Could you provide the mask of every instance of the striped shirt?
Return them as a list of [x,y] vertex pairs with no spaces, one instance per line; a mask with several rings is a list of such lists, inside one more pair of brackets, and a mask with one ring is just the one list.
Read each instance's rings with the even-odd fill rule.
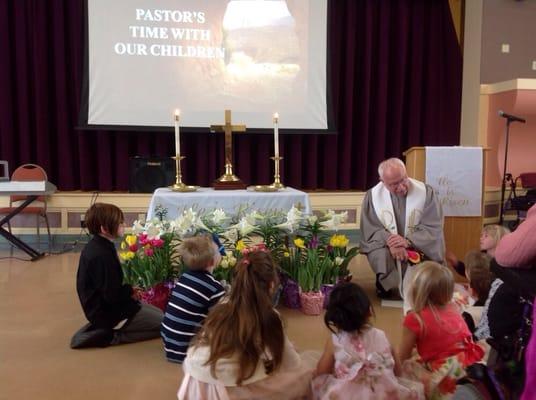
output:
[[166,308],[161,330],[161,334],[164,344],[164,348],[168,361],[180,363],[184,360],[190,342],[201,326],[208,313],[209,309],[218,302],[225,292],[221,284],[207,271],[189,271],[182,274],[172,291]]

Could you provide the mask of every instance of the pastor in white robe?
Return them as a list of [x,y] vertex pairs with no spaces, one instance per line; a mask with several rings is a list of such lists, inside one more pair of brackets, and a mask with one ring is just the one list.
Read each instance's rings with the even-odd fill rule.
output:
[[[387,245],[387,239],[391,233],[396,233],[408,239],[414,247],[423,252],[428,259],[442,263],[444,259],[445,246],[443,228],[443,217],[440,204],[436,195],[431,187],[419,181],[410,178],[410,186],[406,196],[401,196],[388,192],[382,182],[377,185],[366,193],[362,206],[360,225],[362,238],[360,251],[367,256],[370,265],[384,290],[389,290],[397,287],[401,288],[401,280],[407,268],[407,263],[403,262],[398,265],[396,261],[392,256]],[[386,202],[390,198],[391,204],[384,204],[380,210],[378,198],[383,197]],[[405,210],[408,203],[412,209]],[[408,200],[413,195],[412,199]]]

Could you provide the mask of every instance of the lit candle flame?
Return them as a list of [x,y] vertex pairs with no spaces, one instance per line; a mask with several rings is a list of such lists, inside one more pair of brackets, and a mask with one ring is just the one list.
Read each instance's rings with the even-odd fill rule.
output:
[[277,123],[279,118],[279,116],[278,112],[277,112],[273,114],[273,119],[275,123]]
[[175,109],[174,114],[175,120],[179,120],[180,116],[180,111],[179,109]]

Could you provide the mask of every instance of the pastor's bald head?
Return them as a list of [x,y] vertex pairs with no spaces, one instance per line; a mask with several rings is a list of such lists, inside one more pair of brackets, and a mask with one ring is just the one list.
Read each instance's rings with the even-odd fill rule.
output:
[[401,196],[404,196],[408,193],[409,185],[405,164],[398,158],[391,158],[379,163],[378,172],[380,179],[391,193]]

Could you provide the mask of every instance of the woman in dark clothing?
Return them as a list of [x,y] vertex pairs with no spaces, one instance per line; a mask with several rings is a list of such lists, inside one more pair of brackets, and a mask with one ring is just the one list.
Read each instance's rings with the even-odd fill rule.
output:
[[74,336],[71,342],[71,348],[91,347],[98,346],[103,347],[114,344],[135,342],[159,337],[160,327],[163,316],[161,310],[153,306],[139,303],[136,293],[130,285],[123,284],[123,274],[113,241],[124,234],[124,219],[122,211],[114,205],[103,203],[95,203],[87,212],[85,218],[88,230],[94,236],[81,252],[77,277],[77,291],[83,311],[89,323],[80,329]]

